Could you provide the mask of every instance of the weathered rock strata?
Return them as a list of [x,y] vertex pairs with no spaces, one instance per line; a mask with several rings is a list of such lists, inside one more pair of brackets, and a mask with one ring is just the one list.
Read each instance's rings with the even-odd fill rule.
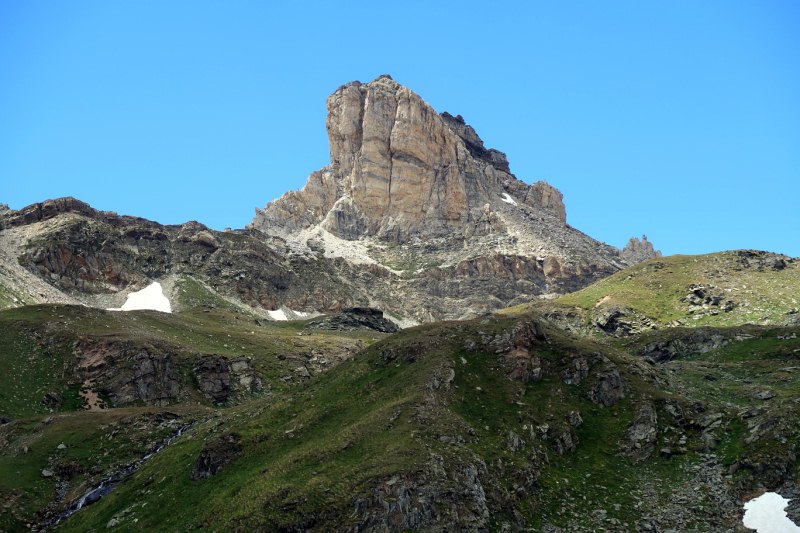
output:
[[[473,129],[460,118],[447,114],[439,115],[415,93],[385,75],[367,84],[353,82],[339,88],[327,101],[328,115],[326,123],[331,149],[331,165],[313,174],[303,190],[290,193],[270,204],[254,220],[253,226],[270,233],[290,234],[320,223],[333,234],[346,239],[352,239],[368,235],[394,242],[404,242],[415,236],[439,237],[465,233],[465,229],[484,218],[484,206],[499,203],[503,194],[513,201],[552,211],[563,221],[565,212],[560,192],[542,182],[530,187],[510,175],[506,156],[495,150],[487,150]],[[497,231],[505,229],[497,221]]]
[[355,82],[342,86],[327,99],[327,125],[332,163],[311,175],[304,189],[290,192],[259,210],[250,227],[286,239],[291,249],[302,252],[310,247],[309,236],[323,254],[368,262],[374,260],[390,268],[402,263],[404,283],[450,308],[445,312],[431,308],[425,320],[453,317],[454,302],[444,302],[445,297],[460,300],[469,311],[455,316],[464,317],[543,294],[574,291],[627,265],[619,250],[594,240],[566,224],[566,212],[560,191],[543,181],[530,185],[513,176],[504,153],[486,147],[473,128],[459,116],[437,113],[416,94],[385,75],[367,84]]

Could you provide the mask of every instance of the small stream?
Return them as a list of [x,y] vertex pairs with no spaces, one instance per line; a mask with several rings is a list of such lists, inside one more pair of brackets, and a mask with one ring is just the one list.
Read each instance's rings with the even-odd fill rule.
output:
[[165,448],[184,433],[193,424],[186,424],[179,427],[177,431],[166,438],[152,451],[140,458],[122,467],[113,473],[101,479],[99,483],[89,489],[66,509],[53,518],[43,524],[42,530],[53,527],[83,508],[96,502],[114,490],[118,484],[128,478],[146,462]]

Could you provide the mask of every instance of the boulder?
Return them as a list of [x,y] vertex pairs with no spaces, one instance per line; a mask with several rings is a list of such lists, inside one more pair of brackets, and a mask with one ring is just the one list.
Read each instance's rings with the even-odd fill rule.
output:
[[239,434],[235,433],[229,433],[229,434],[209,440],[201,451],[193,466],[191,474],[191,479],[195,481],[206,479],[219,473],[223,467],[233,461],[242,452],[241,438]]

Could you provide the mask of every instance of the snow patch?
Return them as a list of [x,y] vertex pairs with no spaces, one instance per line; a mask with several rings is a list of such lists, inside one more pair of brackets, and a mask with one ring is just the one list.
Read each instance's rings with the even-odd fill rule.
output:
[[744,508],[745,512],[743,518],[743,523],[747,528],[754,529],[759,533],[787,533],[800,532],[800,528],[793,522],[789,519],[785,510],[790,500],[782,497],[780,494],[773,492],[765,492],[764,494],[745,503]]
[[153,310],[167,313],[171,313],[171,305],[168,299],[163,293],[162,285],[158,282],[153,282],[144,289],[128,294],[126,302],[119,308],[108,308],[108,310],[113,311]]
[[267,310],[267,313],[271,319],[278,321],[287,321],[298,320],[318,315],[320,313],[297,311],[290,309],[280,308],[276,310]]
[[502,201],[511,205],[517,206],[518,205],[516,201],[509,194],[504,192],[501,199]]
[[274,320],[279,321],[287,321],[288,319],[285,313],[282,309],[279,309],[275,310],[268,310],[267,312],[270,317]]

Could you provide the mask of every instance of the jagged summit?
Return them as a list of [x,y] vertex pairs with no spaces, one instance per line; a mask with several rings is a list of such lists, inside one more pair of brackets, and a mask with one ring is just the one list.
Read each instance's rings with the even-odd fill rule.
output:
[[648,239],[646,235],[642,235],[641,240],[635,237],[631,237],[626,245],[621,252],[621,255],[628,263],[633,264],[657,257],[661,257],[661,251],[655,250],[653,245]]
[[468,237],[507,232],[506,223],[494,213],[513,205],[531,208],[564,224],[566,217],[561,192],[543,181],[529,186],[511,174],[506,156],[500,151],[486,148],[476,132],[459,116],[436,112],[414,92],[384,74],[370,83],[351,82],[340,87],[327,100],[327,126],[332,164],[312,174],[303,190],[289,193],[258,211],[253,226],[268,233],[286,234],[317,225],[346,240],[372,235],[384,241],[404,242],[418,236],[433,237],[457,235]]
[[343,85],[328,97],[326,126],[330,144],[331,164],[311,174],[303,189],[289,192],[258,210],[250,227],[284,240],[294,253],[310,257],[320,253],[329,258],[343,258],[349,263],[382,267],[428,295],[419,303],[423,308],[436,299],[444,302],[445,315],[464,308],[464,299],[471,300],[469,314],[537,296],[575,290],[629,265],[618,249],[598,241],[568,225],[561,192],[544,181],[529,184],[513,176],[505,153],[485,146],[475,130],[459,115],[437,112],[411,90],[385,74],[368,83],[352,82]]

